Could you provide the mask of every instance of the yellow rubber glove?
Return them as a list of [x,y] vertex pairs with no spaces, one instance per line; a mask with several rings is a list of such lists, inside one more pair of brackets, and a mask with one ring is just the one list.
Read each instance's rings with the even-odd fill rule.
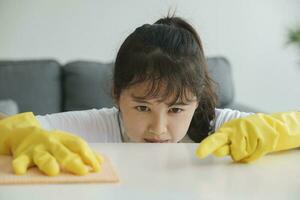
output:
[[242,118],[235,119],[225,123],[213,134],[204,139],[199,145],[196,151],[196,155],[201,159],[212,153],[216,156],[221,157],[230,155],[234,161],[249,162],[256,160],[268,153],[295,148],[300,146],[300,112],[286,112],[284,113],[275,113],[270,115],[264,114],[255,114]]
[[101,170],[100,164],[103,162],[103,158],[92,151],[84,140],[72,134],[62,131],[47,131],[41,128],[39,123],[31,112],[28,112],[8,117],[0,120],[0,154],[5,155],[13,155],[13,160],[12,164],[15,174],[25,174],[28,168],[35,165],[43,172],[51,177],[60,173],[60,167],[65,170],[78,175],[85,175],[91,170],[96,172]]

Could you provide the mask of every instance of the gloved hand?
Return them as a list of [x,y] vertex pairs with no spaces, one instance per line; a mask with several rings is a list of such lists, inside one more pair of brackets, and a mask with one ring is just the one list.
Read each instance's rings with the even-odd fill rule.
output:
[[201,159],[212,153],[216,156],[220,157],[230,155],[234,161],[247,162],[253,161],[263,156],[268,153],[273,152],[295,148],[300,146],[300,112],[287,112],[283,113],[275,113],[270,115],[264,114],[256,114],[250,115],[244,118],[239,118],[225,123],[213,134],[204,139],[199,145],[196,151],[196,155]]
[[92,151],[84,140],[72,134],[62,131],[47,131],[41,128],[40,125],[32,113],[28,112],[8,117],[4,119],[0,120],[0,154],[5,155],[13,155],[13,160],[12,164],[15,174],[25,174],[28,168],[35,165],[43,172],[50,176],[58,175],[61,167],[65,170],[78,175],[83,175],[88,173],[91,169],[96,172],[101,170],[100,162],[103,162],[103,158]]

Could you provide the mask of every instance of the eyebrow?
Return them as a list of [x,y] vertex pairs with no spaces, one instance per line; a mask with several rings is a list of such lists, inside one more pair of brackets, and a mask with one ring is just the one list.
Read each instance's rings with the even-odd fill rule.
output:
[[[131,97],[135,102],[148,104],[152,105],[153,104],[149,102],[144,99],[146,98],[135,96],[132,94],[130,95]],[[188,103],[180,102],[175,102],[174,104],[170,104],[164,103],[169,106],[178,105],[183,105],[181,106],[189,105]],[[189,101],[187,102],[191,102],[193,101]]]

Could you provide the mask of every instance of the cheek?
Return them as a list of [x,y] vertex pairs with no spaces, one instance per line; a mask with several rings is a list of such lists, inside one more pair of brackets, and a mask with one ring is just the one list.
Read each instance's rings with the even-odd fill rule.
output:
[[143,135],[145,131],[146,127],[146,123],[145,125],[146,120],[143,120],[143,118],[135,113],[131,111],[127,111],[122,114],[124,127],[126,134],[132,139],[139,139],[144,136]]
[[170,125],[170,131],[175,142],[177,142],[181,140],[187,133],[191,120],[193,116],[192,114],[187,114],[189,115],[184,115],[175,119],[175,118],[171,120]]

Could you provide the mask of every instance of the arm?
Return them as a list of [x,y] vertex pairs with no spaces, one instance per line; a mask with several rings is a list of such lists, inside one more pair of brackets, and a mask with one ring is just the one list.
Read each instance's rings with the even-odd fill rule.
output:
[[80,136],[84,139],[89,142],[121,142],[120,130],[117,121],[117,110],[114,108],[104,108],[99,110],[95,109],[79,111],[71,111],[40,116],[41,115],[35,116],[43,128],[47,130],[61,130],[73,133]]
[[234,161],[251,162],[259,158],[268,153],[300,147],[300,112],[285,112],[281,113],[265,114],[260,113],[229,121],[223,124],[216,132],[205,139],[201,142],[197,150],[196,154],[199,158],[203,158],[212,153],[217,156],[223,156],[230,155]]
[[254,113],[243,112],[236,110],[229,109],[225,108],[226,109],[215,109],[215,112],[216,116],[214,121],[214,125],[213,129],[214,131],[218,129],[226,122],[230,121],[234,119],[247,117],[248,116],[254,114]]

